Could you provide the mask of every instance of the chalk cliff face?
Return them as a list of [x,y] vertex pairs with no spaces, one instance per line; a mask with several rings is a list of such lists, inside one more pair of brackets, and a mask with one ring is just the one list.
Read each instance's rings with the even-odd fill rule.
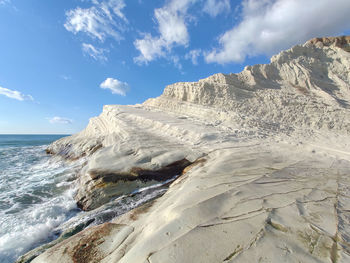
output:
[[130,109],[129,119],[133,118],[135,123],[142,122],[142,116],[133,113],[145,111],[152,114],[156,111],[165,114],[173,113],[195,118],[206,123],[211,123],[217,126],[221,124],[225,128],[249,129],[250,133],[258,131],[270,136],[272,132],[292,132],[296,130],[330,130],[346,134],[350,131],[348,110],[350,98],[349,87],[350,69],[350,37],[339,37],[335,38],[319,38],[313,39],[301,46],[296,46],[271,58],[271,64],[248,66],[239,74],[217,74],[195,82],[182,82],[167,86],[160,97],[148,100],[141,105],[123,107],[116,105],[105,106],[101,115],[91,119],[89,124],[84,131],[67,139],[61,140],[51,146],[48,150],[73,158],[92,153],[101,147],[108,147],[134,136],[136,128],[129,124],[131,120],[124,120],[123,115],[127,115]]
[[[341,45],[344,49],[336,48],[336,43],[350,43],[349,38],[345,38],[344,42],[335,38],[334,45],[330,44],[331,40],[325,41],[328,45],[322,48],[322,41],[312,40],[302,46],[296,46],[273,57],[270,64],[264,65],[247,66],[240,74],[217,74],[198,82],[178,83],[168,86],[160,97],[146,101],[145,105],[150,105],[168,111],[172,111],[177,113],[190,114],[197,118],[208,119],[208,110],[216,120],[221,122],[228,126],[236,127],[247,126],[251,128],[258,128],[263,132],[267,131],[269,135],[273,132],[293,131],[299,129],[315,129],[319,130],[330,129],[348,133],[350,129],[348,116],[344,119],[350,98],[349,87],[349,59],[350,53],[346,52],[350,45],[346,44]],[[204,106],[204,110],[197,105]]]
[[[167,193],[150,205],[136,209],[118,218],[112,223],[82,232],[83,240],[76,236],[51,248],[32,262],[56,262],[57,257],[67,262],[76,262],[76,255],[86,255],[90,262],[308,262],[350,262],[350,195],[349,191],[350,181],[350,37],[333,38],[317,38],[272,57],[271,64],[248,66],[239,74],[217,74],[195,82],[177,83],[166,87],[163,94],[140,105],[130,106],[109,105],[104,107],[101,116],[91,119],[86,129],[76,135],[54,142],[47,151],[72,159],[87,156],[87,162],[79,174],[77,202],[83,209],[91,210],[119,195],[132,192],[136,188],[163,180],[175,174],[184,174],[170,186]],[[100,241],[91,246],[84,241],[97,235]],[[100,232],[105,228],[112,229],[104,239]]]

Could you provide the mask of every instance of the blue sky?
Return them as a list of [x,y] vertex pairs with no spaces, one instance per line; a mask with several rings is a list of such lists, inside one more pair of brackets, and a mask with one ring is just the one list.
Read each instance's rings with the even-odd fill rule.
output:
[[268,62],[271,55],[317,36],[350,34],[350,0],[246,0],[240,1],[226,0],[61,0],[0,0],[0,133],[76,133],[87,125],[88,119],[101,113],[103,104],[130,104],[141,103],[148,98],[159,96],[166,85],[181,81],[196,81],[218,72],[228,73],[239,72],[247,65]]

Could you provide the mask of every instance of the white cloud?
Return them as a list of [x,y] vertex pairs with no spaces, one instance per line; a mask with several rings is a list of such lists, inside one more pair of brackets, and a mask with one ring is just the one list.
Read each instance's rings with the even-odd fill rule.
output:
[[71,77],[66,75],[61,75],[60,77],[65,80],[66,80],[66,81],[71,79]]
[[198,0],[172,0],[163,7],[158,9],[155,9],[154,14],[155,19],[158,25],[159,36],[155,37],[148,33],[144,34],[144,38],[138,39],[134,42],[136,49],[140,51],[140,55],[134,59],[135,62],[140,63],[147,63],[157,58],[164,57],[171,52],[172,48],[176,46],[187,46],[189,42],[189,36],[186,23],[187,15],[187,11],[191,4],[195,3]]
[[244,0],[242,4],[242,20],[239,24],[219,37],[220,48],[215,49],[205,55],[206,62],[214,62],[222,64],[232,62],[242,62],[248,56],[255,56],[261,54],[270,55],[293,45],[303,43],[312,37],[334,35],[338,34],[349,27],[350,21],[350,0],[344,0],[330,1],[328,0]]
[[31,95],[27,95],[23,94],[22,93],[18,91],[12,90],[6,88],[0,87],[0,95],[3,95],[9,98],[15,99],[20,101],[29,100],[34,100],[32,96]]
[[190,59],[194,65],[197,65],[198,63],[198,58],[201,54],[202,53],[201,49],[195,49],[190,51],[185,55],[185,59]]
[[122,12],[122,10],[125,6],[124,0],[114,0],[104,1],[100,2],[96,0],[92,1],[93,6],[85,9],[78,7],[76,9],[70,10],[66,12],[67,19],[64,25],[67,30],[75,34],[82,32],[87,34],[93,38],[96,38],[103,42],[107,37],[112,37],[118,41],[123,39],[121,32],[125,30],[125,23],[128,21]]
[[172,62],[176,68],[180,70],[181,72],[182,68],[182,63],[181,65],[179,56],[175,55],[173,55],[169,57],[169,60],[172,61]]
[[205,5],[204,3],[203,11],[209,14],[210,16],[215,17],[221,13],[230,11],[230,1],[228,0],[206,0]]
[[129,89],[129,85],[125,82],[120,81],[117,79],[112,78],[108,78],[100,84],[100,88],[105,89],[109,89],[112,93],[113,94],[118,94],[124,96],[126,95],[126,93]]
[[0,0],[0,5],[5,5],[10,3],[10,0]]
[[48,118],[49,122],[53,124],[72,124],[73,122],[73,120],[68,118],[56,116],[52,118]]
[[159,57],[163,57],[165,55],[164,46],[166,46],[166,44],[164,40],[160,38],[154,38],[149,34],[145,34],[143,39],[137,39],[134,43],[135,47],[139,50],[141,54],[138,57],[134,58],[135,62],[140,63],[151,61]]
[[125,6],[126,6],[124,0],[109,0],[105,5],[109,6],[117,16],[126,22],[127,22],[127,20],[125,16],[122,12],[122,8],[123,10]]
[[92,44],[89,44],[83,43],[82,46],[83,53],[88,55],[92,57],[93,59],[101,61],[107,61],[107,58],[104,53],[107,51],[106,49],[94,47]]

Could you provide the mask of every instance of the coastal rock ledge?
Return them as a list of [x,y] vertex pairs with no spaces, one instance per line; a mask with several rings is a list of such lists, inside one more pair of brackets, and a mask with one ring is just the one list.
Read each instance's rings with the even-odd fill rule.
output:
[[85,163],[78,176],[77,202],[85,210],[95,209],[119,195],[131,193],[136,189],[182,174],[171,185],[164,195],[105,224],[88,228],[48,249],[34,259],[32,263],[69,262],[168,263],[263,262],[350,262],[350,37],[314,39],[273,56],[270,64],[248,66],[239,74],[217,74],[195,82],[178,83],[167,86],[161,96],[133,106],[109,105],[104,107],[101,116],[91,119],[85,130],[72,136],[58,140],[48,147],[48,153],[60,155],[68,159],[86,158]]

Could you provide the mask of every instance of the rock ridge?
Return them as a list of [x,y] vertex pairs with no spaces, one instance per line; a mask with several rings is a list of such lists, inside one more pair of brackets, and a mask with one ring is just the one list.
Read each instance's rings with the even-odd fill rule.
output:
[[330,46],[334,45],[335,46],[343,49],[346,51],[350,52],[350,36],[341,36],[337,37],[331,37],[315,38],[310,40],[305,44],[310,44],[318,46]]
[[[167,86],[162,95],[137,105],[105,105],[100,116],[91,119],[87,127],[80,133],[58,140],[48,147],[48,152],[70,159],[86,158],[86,162],[79,175],[77,200],[87,209],[93,209],[113,198],[164,178],[164,170],[170,175],[182,174],[162,197],[145,206],[120,216],[107,225],[90,228],[53,247],[33,260],[34,263],[42,262],[49,263],[59,258],[64,262],[75,262],[79,255],[87,255],[87,262],[149,263],[182,262],[350,262],[350,207],[349,177],[350,169],[350,67],[349,36],[332,38],[316,38],[273,56],[269,64],[248,66],[238,74],[217,74],[195,82],[180,82]],[[99,235],[103,229],[110,229],[89,248],[83,241]]]

